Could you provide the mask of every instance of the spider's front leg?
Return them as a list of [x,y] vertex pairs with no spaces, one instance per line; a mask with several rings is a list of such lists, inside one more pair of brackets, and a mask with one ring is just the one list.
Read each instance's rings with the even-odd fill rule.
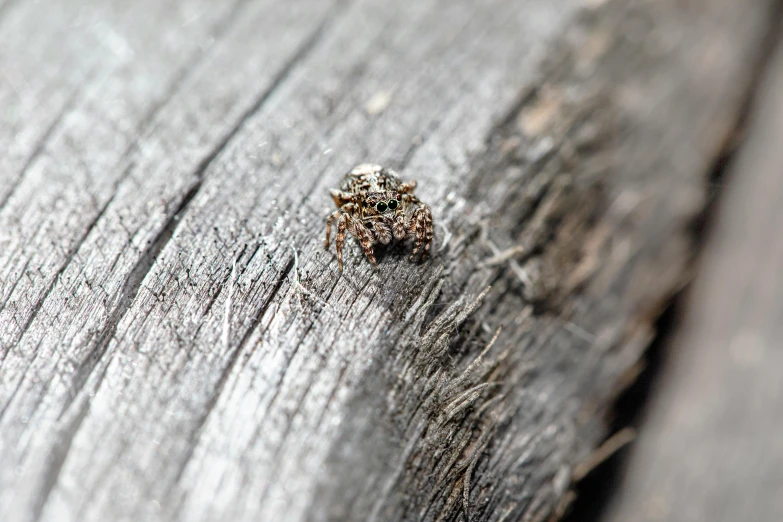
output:
[[[350,215],[346,213],[342,213],[339,217],[337,224],[336,253],[337,253],[338,265],[341,272],[343,268],[342,261],[342,254],[345,238],[346,231],[348,227],[353,225],[353,221]],[[327,242],[328,240],[328,234],[327,236]]]
[[358,219],[354,218],[349,213],[342,213],[339,218],[337,224],[337,229],[336,248],[338,261],[338,265],[341,271],[343,270],[342,255],[346,233],[350,232],[353,236],[359,240],[366,256],[376,269],[378,268],[376,260],[372,248],[375,243],[375,239],[371,231]]
[[417,181],[412,181],[408,182],[405,182],[400,185],[398,190],[402,193],[412,195],[417,185]]
[[347,203],[329,215],[327,219],[326,230],[325,248],[328,248],[330,244],[331,227],[334,220],[339,218],[342,214],[349,215],[354,211],[355,207],[354,203]]
[[355,220],[354,223],[354,235],[359,240],[364,252],[366,256],[375,268],[379,269],[373,251],[373,246],[376,241],[373,234],[361,221]]
[[330,244],[330,238],[332,225],[335,219],[339,218],[342,213],[342,209],[338,209],[329,215],[327,219],[326,226],[325,248],[329,249],[328,248]]
[[353,194],[334,189],[330,189],[330,194],[332,197],[335,204],[338,208],[342,208],[346,204],[355,202]]
[[422,205],[414,211],[408,226],[409,234],[415,237],[415,244],[413,252],[410,259],[414,260],[417,254],[421,251],[421,258],[424,258],[429,252],[432,242],[433,234],[432,213],[429,205]]

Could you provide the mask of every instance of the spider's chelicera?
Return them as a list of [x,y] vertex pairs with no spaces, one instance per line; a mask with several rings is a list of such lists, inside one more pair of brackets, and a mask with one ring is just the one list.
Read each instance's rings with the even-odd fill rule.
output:
[[373,265],[378,268],[373,251],[375,243],[388,244],[394,239],[403,240],[409,237],[414,238],[415,242],[411,260],[415,259],[418,253],[422,257],[427,255],[431,246],[433,235],[432,213],[430,207],[419,200],[413,193],[417,182],[402,182],[393,170],[378,165],[362,164],[352,169],[344,178],[339,190],[330,190],[332,197],[338,209],[328,216],[325,247],[329,246],[332,223],[337,219],[337,231],[336,248],[339,267],[342,271],[342,253],[346,232],[350,234],[360,242],[366,256]]

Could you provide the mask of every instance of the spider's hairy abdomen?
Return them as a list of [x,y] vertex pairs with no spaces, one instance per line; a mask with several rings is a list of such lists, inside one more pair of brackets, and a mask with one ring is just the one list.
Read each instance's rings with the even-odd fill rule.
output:
[[397,175],[393,170],[374,164],[361,164],[354,168],[345,176],[341,185],[341,191],[357,194],[362,193],[372,193],[390,191],[396,190],[401,184]]

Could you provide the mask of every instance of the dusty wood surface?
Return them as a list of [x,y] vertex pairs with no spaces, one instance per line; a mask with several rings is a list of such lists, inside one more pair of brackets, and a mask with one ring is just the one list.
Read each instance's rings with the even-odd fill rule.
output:
[[783,153],[780,146],[783,135],[783,50],[781,46],[761,90],[748,141],[728,173],[725,194],[678,334],[671,344],[668,360],[653,404],[632,457],[624,483],[605,520],[615,522],[656,521],[779,521],[783,512],[783,457],[781,445],[783,394],[781,337],[783,333],[783,244],[779,227],[783,221]]
[[[754,72],[770,9],[768,0],[566,2],[500,0],[479,8],[469,1],[374,1],[158,2],[9,0],[0,7],[0,100],[2,104],[0,206],[0,520],[545,520],[563,506],[574,465],[586,458],[604,436],[603,414],[652,335],[651,326],[663,303],[683,283],[692,251],[687,226],[703,205],[706,173],[729,133]],[[377,273],[353,250],[341,275],[332,253],[321,248],[328,190],[353,163],[384,162],[416,180],[439,225],[433,260],[411,266],[403,249],[383,253]],[[501,324],[503,328],[489,351],[480,356]]]

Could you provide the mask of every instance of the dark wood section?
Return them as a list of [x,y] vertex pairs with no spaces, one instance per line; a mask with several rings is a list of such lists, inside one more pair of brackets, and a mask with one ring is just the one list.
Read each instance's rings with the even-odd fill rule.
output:
[[614,500],[606,521],[778,521],[783,513],[783,460],[780,434],[783,429],[783,393],[781,336],[783,331],[783,251],[781,231],[783,215],[783,51],[781,47],[762,85],[751,121],[748,140],[728,170],[724,192],[692,292],[686,300],[686,312],[668,349],[667,361],[649,413],[634,451],[619,495]]

